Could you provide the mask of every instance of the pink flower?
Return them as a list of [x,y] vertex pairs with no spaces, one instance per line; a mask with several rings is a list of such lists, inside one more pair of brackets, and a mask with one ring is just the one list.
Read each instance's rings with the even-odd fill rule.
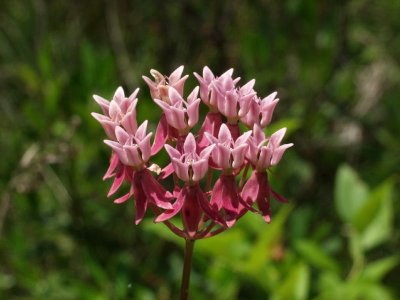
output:
[[162,109],[165,114],[168,124],[179,131],[182,134],[186,135],[189,130],[197,124],[199,117],[199,107],[200,101],[197,97],[199,89],[197,86],[188,97],[186,102],[184,101],[181,95],[174,88],[170,87],[168,90],[169,100],[170,102],[168,103],[159,99],[154,100]]
[[252,163],[258,171],[262,172],[270,167],[278,164],[287,148],[292,147],[293,143],[286,144],[280,145],[281,142],[286,132],[286,128],[283,128],[274,133],[270,138],[266,138],[264,133],[260,126],[254,124],[253,132],[253,136],[249,140],[249,150],[247,154],[247,157]]
[[169,98],[168,93],[169,87],[174,88],[182,97],[183,93],[184,87],[185,82],[188,77],[188,75],[181,77],[185,66],[180,66],[174,71],[168,77],[161,74],[161,73],[154,69],[150,70],[151,75],[156,79],[153,81],[149,78],[145,76],[142,77],[149,87],[151,95],[153,99],[159,99],[168,103],[169,103]]
[[136,89],[127,99],[121,86],[116,91],[111,102],[99,96],[95,95],[93,97],[100,106],[104,114],[92,113],[93,117],[100,122],[104,129],[108,137],[113,140],[116,140],[115,131],[116,126],[122,126],[126,131],[132,134],[136,131],[137,126],[136,115],[137,95],[140,89]]
[[170,145],[165,145],[165,149],[166,149],[171,159],[173,168],[174,168],[175,172],[180,179],[186,182],[197,182],[201,180],[205,175],[208,169],[208,160],[211,153],[214,148],[214,145],[209,146],[202,150],[198,156],[197,152],[197,148],[195,139],[192,133],[189,133],[184,142],[183,147],[183,153],[181,153]]
[[149,159],[151,155],[151,145],[150,140],[152,133],[146,134],[147,125],[148,121],[142,123],[135,133],[136,134],[130,134],[121,127],[117,126],[115,130],[116,141],[106,140],[104,142],[113,149],[113,150],[118,156],[122,164],[132,167],[136,170],[140,170],[144,168]]
[[226,125],[222,124],[219,131],[218,138],[216,138],[210,134],[206,132],[205,134],[211,143],[216,145],[211,155],[213,162],[217,168],[222,170],[227,173],[231,173],[236,170],[242,167],[244,162],[246,152],[248,148],[247,140],[248,140],[251,134],[251,131],[246,132],[239,137],[234,142],[230,131]]
[[244,113],[240,114],[240,119],[248,128],[252,128],[255,124],[259,125],[263,128],[270,124],[274,110],[279,100],[280,99],[275,98],[278,92],[274,92],[261,100],[259,97],[255,96],[250,99],[247,104],[248,108]]

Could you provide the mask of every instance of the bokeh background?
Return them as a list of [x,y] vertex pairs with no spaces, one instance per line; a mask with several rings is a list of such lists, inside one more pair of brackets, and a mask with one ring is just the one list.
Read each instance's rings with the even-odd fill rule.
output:
[[[290,204],[273,204],[272,224],[266,225],[258,216],[246,216],[231,230],[219,236],[196,244],[191,286],[192,299],[400,299],[399,229],[400,111],[400,1],[383,0],[315,1],[308,0],[200,1],[87,1],[4,0],[0,4],[0,299],[177,299],[181,275],[183,244],[160,225],[154,226],[150,216],[138,227],[133,222],[133,204],[114,205],[106,196],[110,183],[101,179],[107,167],[110,149],[101,142],[105,136],[99,124],[90,116],[90,112],[99,110],[90,96],[95,93],[110,99],[119,84],[129,93],[137,87],[141,87],[138,120],[150,119],[154,128],[161,111],[152,101],[141,76],[153,68],[168,74],[183,63],[186,73],[200,72],[206,64],[218,75],[232,66],[245,83],[255,77],[257,90],[261,96],[277,90],[281,99],[268,132],[284,126],[289,127],[285,141],[295,143],[272,174],[274,188],[290,199]],[[186,92],[197,84],[192,75],[187,83]]]

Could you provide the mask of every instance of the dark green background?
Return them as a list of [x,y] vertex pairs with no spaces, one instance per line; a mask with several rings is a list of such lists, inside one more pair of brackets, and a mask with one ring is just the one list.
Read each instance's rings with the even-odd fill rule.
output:
[[[191,288],[192,299],[398,299],[400,295],[399,235],[400,105],[400,2],[387,0],[315,1],[306,0],[274,1],[263,0],[247,1],[47,1],[43,0],[17,1],[0,1],[0,299],[177,299],[182,263],[182,242],[175,239],[161,225],[153,226],[150,217],[137,227],[133,222],[133,203],[115,205],[105,196],[111,183],[100,180],[108,165],[109,148],[101,142],[106,137],[99,125],[89,114],[99,109],[91,98],[94,93],[110,98],[117,86],[122,85],[129,94],[137,87],[141,88],[138,110],[138,120],[151,119],[153,130],[161,112],[153,102],[141,77],[154,68],[166,74],[184,63],[185,73],[200,72],[206,64],[217,74],[233,67],[244,83],[255,77],[257,90],[262,97],[277,89],[281,99],[268,132],[284,126],[289,127],[285,141],[295,143],[272,173],[274,188],[290,199],[289,205],[273,205],[272,225],[264,224],[258,216],[248,216],[239,221],[235,228],[213,239],[200,241],[196,245]],[[197,84],[192,75],[187,83],[186,91]]]

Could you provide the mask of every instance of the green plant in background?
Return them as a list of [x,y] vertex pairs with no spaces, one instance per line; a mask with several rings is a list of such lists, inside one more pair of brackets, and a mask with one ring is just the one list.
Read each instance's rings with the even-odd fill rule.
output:
[[[280,286],[278,298],[291,297],[290,282],[298,282],[297,293],[310,300],[338,285],[344,294],[351,291],[346,287],[357,282],[359,287],[380,286],[394,299],[400,298],[399,279],[400,265],[393,263],[400,247],[399,190],[400,158],[399,154],[400,76],[399,1],[372,1],[358,0],[325,2],[299,1],[214,1],[205,3],[200,0],[167,2],[136,1],[78,2],[30,0],[9,1],[0,1],[0,148],[3,157],[0,163],[0,299],[174,299],[179,291],[182,245],[153,230],[133,230],[131,202],[126,210],[105,203],[106,186],[98,184],[109,157],[106,148],[97,147],[101,129],[87,112],[97,110],[91,98],[92,90],[111,98],[114,87],[122,82],[125,89],[144,88],[138,76],[154,65],[166,70],[185,63],[197,71],[206,63],[219,72],[233,65],[245,82],[254,77],[262,93],[277,89],[283,100],[275,112],[277,122],[266,131],[269,135],[283,127],[287,127],[287,139],[295,143],[297,151],[288,151],[271,178],[272,185],[290,198],[291,205],[273,207],[274,219],[260,234],[268,233],[286,209],[291,209],[290,216],[280,227],[282,233],[272,248],[256,251],[260,260],[267,252],[268,279],[240,276],[224,258],[224,251],[243,253],[243,248],[226,248],[222,236],[203,242],[217,242],[221,238],[221,250],[214,255],[200,253],[201,246],[197,246],[190,290],[194,299],[211,299],[220,296],[220,288],[238,299],[263,299],[279,291],[264,290],[263,285]],[[350,233],[365,236],[363,226],[344,221],[337,212],[334,197],[336,169],[344,163],[352,167],[368,188],[369,194],[389,178],[392,193],[392,225],[390,237],[373,247],[364,239],[359,262],[354,264],[349,248]],[[261,221],[245,215],[227,234],[244,245],[253,244],[255,236],[250,229]],[[143,92],[138,123],[148,119],[150,124],[157,124],[159,114],[150,98]],[[387,270],[373,280],[366,280],[360,272],[386,258],[375,270]],[[161,156],[157,163],[164,164],[167,156]],[[322,276],[325,272],[330,274],[322,285]],[[279,285],[289,274],[286,285]],[[211,276],[218,285],[209,283]]]

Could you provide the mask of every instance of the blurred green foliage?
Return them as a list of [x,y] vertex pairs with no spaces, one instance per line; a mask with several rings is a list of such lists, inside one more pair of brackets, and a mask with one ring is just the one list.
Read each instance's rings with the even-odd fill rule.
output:
[[[90,97],[93,93],[110,96],[119,84],[129,92],[141,86],[138,120],[150,119],[154,127],[160,115],[140,77],[153,67],[167,74],[183,63],[188,74],[207,65],[218,74],[233,66],[244,82],[256,77],[256,88],[262,96],[277,89],[281,99],[269,131],[288,126],[287,140],[296,143],[272,174],[274,187],[291,200],[289,205],[274,205],[272,222],[269,226],[256,216],[246,216],[231,230],[212,239],[196,242],[191,292],[194,299],[400,299],[399,229],[400,113],[400,1],[314,1],[306,0],[270,1],[86,1],[0,1],[0,194],[0,299],[177,299],[182,263],[182,241],[176,239],[161,225],[154,225],[150,218],[138,227],[133,224],[133,204],[115,205],[105,196],[110,183],[100,181],[107,167],[109,151],[102,143],[105,134],[89,113],[98,109]],[[192,77],[186,90],[196,84]]]

